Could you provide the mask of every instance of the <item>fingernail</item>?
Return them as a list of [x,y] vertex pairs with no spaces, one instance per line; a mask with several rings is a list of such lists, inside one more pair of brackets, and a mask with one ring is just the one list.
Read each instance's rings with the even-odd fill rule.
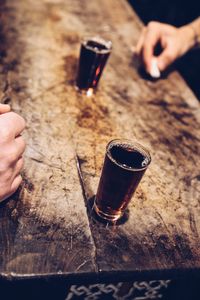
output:
[[160,75],[160,71],[157,64],[157,60],[156,59],[152,59],[151,64],[151,68],[149,74],[150,72],[151,77],[155,78],[159,78],[161,74]]

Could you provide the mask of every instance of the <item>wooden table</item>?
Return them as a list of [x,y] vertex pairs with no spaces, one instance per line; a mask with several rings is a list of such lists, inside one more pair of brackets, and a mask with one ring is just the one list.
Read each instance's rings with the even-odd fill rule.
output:
[[[129,280],[133,278],[174,278],[180,275],[200,275],[200,208],[199,204],[200,180],[199,162],[200,150],[200,111],[198,101],[175,70],[156,82],[143,77],[136,66],[131,49],[138,39],[142,25],[126,1],[104,0],[99,1],[73,0],[15,1],[9,0],[0,2],[1,14],[1,55],[0,94],[2,102],[11,103],[13,110],[25,117],[27,124],[25,135],[27,146],[23,176],[23,185],[16,194],[0,206],[0,277],[4,281],[46,278],[61,278],[70,282],[111,280]],[[113,138],[121,138],[136,139],[148,147],[152,156],[152,162],[129,207],[129,219],[118,227],[106,226],[94,220],[87,209],[89,200],[95,195],[104,156],[106,144]],[[113,42],[113,50],[96,95],[90,98],[77,93],[74,87],[81,38],[87,35],[99,35]],[[77,168],[77,157],[80,164],[80,175]]]

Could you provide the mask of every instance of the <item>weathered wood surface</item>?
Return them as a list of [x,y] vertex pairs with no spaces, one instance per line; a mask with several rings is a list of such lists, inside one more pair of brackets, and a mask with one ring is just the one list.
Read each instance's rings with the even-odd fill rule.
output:
[[[99,274],[103,277],[109,277],[112,272],[117,272],[119,278],[125,276],[172,276],[191,270],[200,271],[200,184],[199,158],[200,152],[200,115],[199,104],[179,75],[175,72],[156,82],[141,77],[134,63],[130,47],[135,44],[139,36],[141,25],[135,14],[125,1],[106,0],[98,1],[74,0],[16,1],[1,1],[1,100],[12,104],[14,110],[24,116],[27,122],[27,129],[25,135],[27,142],[26,160],[24,172],[24,184],[17,195],[1,205],[0,210],[1,221],[0,226],[1,251],[0,270],[1,277],[10,278],[49,275],[69,275]],[[92,219],[89,208],[87,214],[76,165],[76,154],[79,158],[87,204],[96,192],[106,145],[111,138],[136,138],[149,147],[152,155],[152,163],[136,193],[129,207],[129,218],[125,223],[115,227],[108,227]],[[76,93],[74,86],[81,37],[98,34],[113,41],[113,50],[102,79],[98,93],[89,99]]]

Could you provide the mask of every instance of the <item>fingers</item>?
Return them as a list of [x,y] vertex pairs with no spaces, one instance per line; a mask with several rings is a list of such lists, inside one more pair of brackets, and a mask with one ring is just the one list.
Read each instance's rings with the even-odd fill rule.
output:
[[0,103],[0,114],[6,113],[10,111],[10,106],[9,105]]
[[17,189],[21,183],[22,181],[22,176],[21,175],[17,175],[13,181],[12,185],[11,186],[10,194],[13,194]]
[[17,114],[13,112],[7,113],[11,116],[9,116],[9,122],[12,127],[9,127],[14,130],[15,136],[16,137],[22,133],[22,132],[25,128],[25,121],[22,117]]
[[22,179],[21,175],[17,175],[14,179],[11,185],[11,187],[2,193],[0,193],[0,202],[1,202],[9,197],[14,193],[15,193],[22,181]]
[[[178,39],[177,34],[177,28],[168,24],[164,24],[157,22],[150,22],[144,30],[143,30],[137,45],[136,47],[137,51],[141,54],[146,71],[153,77],[157,79],[160,75],[160,72],[167,68],[177,57],[181,42],[178,43]],[[160,44],[162,48],[162,52],[159,56],[155,56],[155,49],[158,44]]]
[[0,202],[4,200],[13,194],[17,189],[21,183],[22,182],[22,178],[20,174],[21,171],[23,167],[23,159],[21,156],[18,161],[14,165],[7,168],[5,174],[2,174],[2,176],[0,184]]
[[143,28],[141,35],[138,42],[136,46],[136,53],[141,55],[143,62],[145,66],[146,71],[151,74],[152,72],[152,65],[154,57],[154,49],[160,40],[160,28],[159,30],[160,23],[156,22],[150,22],[147,27]]
[[15,140],[9,143],[4,147],[2,147],[2,152],[0,157],[2,160],[4,156],[4,161],[3,163],[5,167],[5,168],[16,163],[23,154],[25,150],[26,146],[26,145],[22,137],[20,136],[16,138],[15,139]]
[[3,152],[1,156],[4,155],[4,159],[3,164],[5,169],[6,168],[13,167],[23,154],[26,146],[24,141],[22,137],[20,136],[13,141],[7,145],[5,147]]
[[154,52],[155,46],[159,43],[160,39],[160,33],[159,28],[156,27],[152,28],[153,27],[149,25],[149,26],[146,32],[144,39],[142,53],[143,59],[147,72],[150,73],[152,68],[152,60],[154,57]]
[[175,59],[177,57],[174,57],[174,51],[171,51],[170,47],[166,47],[166,48],[157,59],[157,65],[160,71],[162,71],[166,69]]
[[[21,156],[18,160],[7,166],[6,167],[4,170],[1,167],[1,173],[2,179],[1,177],[1,182],[0,184],[5,186],[9,186],[11,184],[15,177],[19,175],[22,170],[24,162],[23,156],[22,158]],[[4,172],[4,173],[2,172],[3,170]]]
[[25,122],[23,118],[17,114],[13,112],[10,112],[0,115],[0,131],[1,141],[5,141],[6,142],[16,137],[21,134],[25,127]]
[[15,169],[13,173],[13,179],[19,175],[20,175],[20,173],[22,170],[24,164],[24,160],[23,157],[20,157],[15,166]]
[[26,146],[24,139],[20,136],[16,137],[18,138],[15,138],[14,142],[16,149],[16,154],[17,158],[21,157],[25,150]]
[[146,33],[147,29],[148,28],[144,27],[141,34],[137,44],[135,48],[135,52],[139,55],[141,54],[144,42],[144,40]]
[[0,183],[6,179],[7,180],[10,178],[12,178],[12,174],[16,175],[15,174],[15,171],[16,165],[18,161],[22,156],[25,150],[25,143],[22,137],[20,136],[13,141],[7,144],[3,145],[1,150],[0,157],[0,173],[1,171]]
[[23,160],[22,156],[25,150],[25,143],[21,135],[21,134],[25,127],[25,123],[24,119],[14,112],[10,112],[9,106],[0,105],[0,158],[0,202],[7,198],[15,192],[20,184],[22,180],[20,173],[22,169],[23,165]]

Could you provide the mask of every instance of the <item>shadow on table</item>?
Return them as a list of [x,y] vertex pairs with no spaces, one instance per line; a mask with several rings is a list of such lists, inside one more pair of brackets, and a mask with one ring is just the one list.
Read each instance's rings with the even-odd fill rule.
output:
[[128,221],[129,215],[129,210],[127,209],[124,214],[118,221],[114,222],[110,222],[99,217],[95,211],[93,207],[94,207],[94,205],[95,195],[89,199],[87,205],[88,210],[88,214],[92,219],[94,222],[98,222],[105,225],[106,226],[118,226],[123,224]]

